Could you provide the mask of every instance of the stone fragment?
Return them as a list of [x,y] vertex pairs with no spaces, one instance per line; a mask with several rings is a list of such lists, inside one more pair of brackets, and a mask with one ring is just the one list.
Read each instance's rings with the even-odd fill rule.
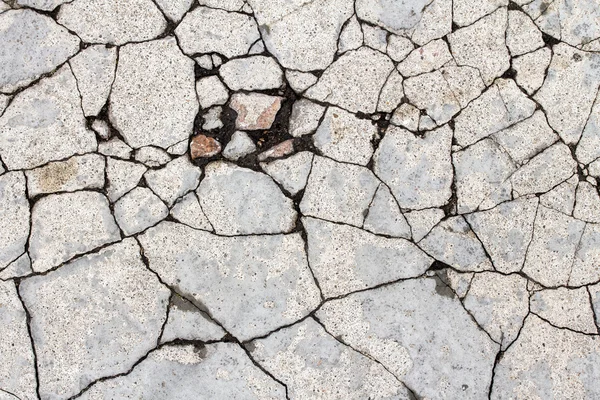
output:
[[43,75],[50,72],[63,63],[70,57],[79,51],[80,40],[74,35],[70,34],[65,28],[57,24],[49,17],[24,8],[23,10],[9,10],[0,14],[0,41],[3,45],[0,49],[0,92],[12,92],[27,85]]
[[507,12],[506,8],[499,8],[498,10],[482,18],[478,21],[466,27],[459,29],[448,35],[451,51],[458,65],[465,65],[478,68],[486,85],[490,85],[496,78],[501,76],[510,66],[510,55],[505,43],[505,32],[507,24]]
[[[17,0],[15,3],[19,5],[33,8],[38,9],[44,11],[53,11],[57,7],[69,1],[70,0]],[[7,3],[6,6],[10,8]]]
[[336,107],[329,107],[326,112],[316,132],[313,137],[313,142],[316,148],[320,150],[323,155],[334,159],[338,161],[354,163],[362,165],[366,165],[372,157],[374,151],[372,142],[377,134],[377,128],[369,119],[360,119],[348,112]]
[[255,151],[256,151],[256,146],[253,141],[248,135],[247,133],[240,131],[235,131],[232,136],[229,142],[223,152],[223,156],[228,159],[235,161]]
[[411,52],[414,48],[413,43],[408,39],[404,37],[395,35],[390,35],[388,38],[387,54],[393,61],[400,62],[406,58]]
[[438,224],[444,216],[444,211],[438,208],[431,208],[427,209],[410,211],[404,214],[411,228],[412,237],[415,242],[418,242],[430,232],[432,228]]
[[364,215],[380,183],[369,169],[356,165],[339,163],[324,157],[315,156],[304,195],[300,204],[300,210],[305,215],[336,222],[345,223],[359,227],[363,225]]
[[147,169],[144,165],[128,161],[115,159],[111,157],[107,157],[106,177],[108,182],[107,189],[107,195],[112,204],[113,203],[126,193],[138,185],[139,182]]
[[88,154],[81,156],[75,156],[65,161],[52,162],[44,166],[26,172],[28,192],[29,197],[32,198],[40,194],[54,193],[59,192],[70,192],[83,189],[100,189],[104,187],[105,183],[105,158],[96,154]]
[[521,198],[501,204],[487,211],[473,213],[465,216],[473,230],[485,247],[490,256],[496,270],[502,273],[510,273],[520,271],[525,260],[527,249],[533,235],[533,227],[538,205],[537,198]]
[[118,45],[122,45],[128,42],[138,42],[153,39],[160,35],[167,28],[167,23],[159,9],[152,0],[131,0],[124,2],[117,0],[75,0],[60,7],[57,19],[59,23],[75,33],[84,41],[90,43],[108,43]]
[[251,361],[243,350],[236,343],[215,343],[206,345],[185,344],[164,346],[152,352],[129,374],[96,383],[81,396],[82,400],[117,398],[192,398],[204,400],[222,398],[257,400],[268,399],[278,400],[285,399],[285,388],[271,378]]
[[399,208],[398,204],[392,195],[388,187],[384,185],[380,185],[369,207],[364,223],[363,228],[374,233],[379,234],[411,239],[411,229]]
[[304,98],[302,98],[292,104],[292,110],[289,122],[289,133],[294,137],[298,137],[313,133],[318,127],[326,108],[321,105]]
[[0,281],[0,335],[1,339],[0,344],[0,356],[2,360],[0,367],[0,377],[1,385],[0,396],[4,399],[16,398],[21,399],[32,399],[37,398],[35,360],[27,325],[27,315],[20,300],[15,284],[11,281]]
[[229,92],[217,75],[212,75],[201,79],[196,82],[196,91],[201,108],[206,109],[216,105],[225,105],[229,97]]
[[416,131],[418,128],[420,113],[419,109],[407,103],[403,103],[395,110],[391,118],[390,122],[396,126],[400,126],[412,131]]
[[487,396],[492,375],[492,369],[498,346],[482,331],[475,324],[454,295],[446,296],[437,286],[436,280],[431,278],[418,278],[355,294],[326,303],[316,314],[328,332],[364,354],[378,361],[416,393],[425,398],[458,398],[479,399]]
[[582,163],[588,164],[600,158],[600,91],[597,96],[594,104],[586,122],[582,135],[577,145],[576,152],[577,160]]
[[426,237],[419,242],[419,246],[431,256],[463,272],[476,272],[494,269],[493,265],[487,256],[481,242],[461,215],[444,220],[432,229]]
[[262,40],[258,40],[260,41],[255,42],[250,49],[248,54],[251,55],[263,54],[266,51],[264,43],[263,44]]
[[285,75],[287,80],[289,84],[295,92],[299,93],[304,92],[308,88],[317,82],[318,78],[311,73],[299,72],[301,71],[286,70]]
[[174,31],[182,50],[189,55],[198,53],[219,53],[229,58],[247,54],[253,43],[260,39],[256,23],[252,17],[248,15],[200,6],[188,13]]
[[544,46],[544,42],[542,38],[542,34],[529,16],[522,12],[517,10],[510,10],[508,13],[508,24],[506,34],[506,43],[512,57],[518,56],[535,50]]
[[126,239],[120,243],[104,248],[97,253],[85,256],[45,275],[33,277],[22,281],[20,288],[24,303],[31,315],[31,332],[36,349],[39,379],[39,390],[42,398],[67,398],[75,395],[97,379],[127,372],[141,358],[151,349],[155,347],[166,315],[166,309],[170,293],[143,264],[139,248],[134,239]]
[[284,97],[266,95],[259,93],[243,94],[245,93],[236,93],[231,98],[229,106],[237,113],[236,124],[236,129],[249,130],[254,130],[269,129],[273,123],[283,101]]
[[371,25],[367,24],[362,24],[361,26],[364,38],[364,45],[366,46],[384,53],[386,52],[388,32],[376,26]]
[[355,4],[357,16],[361,19],[380,26],[389,31],[400,35],[405,33],[416,25],[419,21],[428,3],[428,0],[418,0],[407,3],[390,2],[385,0],[357,0]]
[[208,110],[202,117],[204,123],[201,128],[208,131],[218,129],[223,127],[224,125],[221,119],[222,107],[216,106],[208,109]]
[[173,294],[171,298],[168,318],[161,337],[161,343],[170,342],[176,340],[181,340],[214,341],[222,339],[226,334],[223,329],[213,322],[202,312],[195,306],[187,300],[177,294]]
[[341,54],[350,50],[355,50],[363,45],[363,32],[360,24],[357,19],[355,15],[354,15],[345,22],[340,34],[338,42],[338,47],[337,52]]
[[443,65],[452,60],[452,56],[445,41],[440,39],[432,41],[425,45],[414,50],[398,65],[397,69],[404,78],[409,77],[433,71],[442,67]]
[[307,71],[325,69],[332,62],[337,49],[338,38],[343,24],[353,13],[353,2],[349,0],[318,0],[311,2],[276,0],[249,0],[260,28],[264,42],[269,52],[277,58],[283,67],[303,71]]
[[511,200],[511,184],[509,179],[516,169],[515,165],[509,155],[492,139],[484,139],[464,149],[452,154],[455,176],[458,213],[465,213],[490,208],[501,202]]
[[453,0],[453,9],[452,11],[453,21],[460,26],[470,25],[484,16],[491,13],[498,8],[508,5],[508,0],[485,0],[481,1],[465,0]]
[[276,160],[266,163],[260,163],[261,168],[286,190],[293,196],[305,188],[312,166],[313,154],[307,151],[303,151],[281,160]]
[[513,190],[520,195],[535,193],[545,192],[562,182],[566,180],[574,174],[576,169],[576,163],[573,159],[569,148],[563,143],[558,142],[537,155],[526,164],[513,174],[511,178]]
[[479,97],[471,102],[455,119],[455,137],[459,145],[466,146],[508,127],[531,116],[535,112],[536,104],[518,89],[517,85],[511,80],[499,79]]
[[598,329],[595,323],[594,314],[587,289],[583,287],[575,289],[569,289],[562,287],[554,289],[547,289],[535,292],[531,297],[531,312],[551,323],[553,325],[560,328],[566,328],[577,331],[590,334],[598,334]]
[[512,59],[512,66],[516,73],[516,82],[521,87],[530,95],[534,94],[542,85],[546,77],[546,71],[550,63],[552,56],[552,51],[546,47],[540,49]]
[[553,47],[552,61],[543,84],[534,97],[544,109],[548,119],[548,123],[556,130],[566,144],[576,144],[580,138],[588,118],[600,84],[600,54],[583,52],[564,44],[559,44]]
[[94,119],[91,126],[92,129],[101,139],[106,140],[110,138],[112,134],[111,129],[111,128],[108,123],[104,120],[98,119]]
[[221,152],[221,145],[218,140],[212,137],[201,134],[198,134],[191,139],[190,144],[190,155],[193,160],[202,158],[207,159],[213,157]]
[[547,123],[543,112],[538,110],[530,118],[511,126],[492,135],[493,139],[507,151],[513,161],[522,164],[554,143],[559,139]]
[[228,235],[278,233],[290,232],[294,227],[297,216],[291,200],[285,197],[274,182],[267,175],[224,162],[218,161],[205,166],[205,176],[197,189],[197,193],[203,210],[218,234]]
[[145,146],[140,148],[135,151],[134,158],[136,161],[145,165],[152,168],[159,167],[168,163],[171,159],[170,155],[164,150],[156,147],[150,146]]
[[194,57],[194,59],[200,68],[207,70],[212,70],[214,67],[213,63],[212,58],[209,54],[206,54],[199,57]]
[[306,91],[306,97],[316,100],[331,103],[354,113],[359,111],[367,113],[375,113],[379,93],[394,66],[391,60],[381,53],[366,47],[362,47],[356,50],[348,51],[330,65],[325,71],[317,83]]
[[528,249],[526,259],[522,271],[534,280],[545,286],[553,286],[566,285],[569,279],[577,248],[585,228],[586,223],[554,210],[539,205],[533,232],[533,237]]
[[432,40],[444,37],[452,31],[452,10],[453,0],[433,0],[424,8],[423,13],[419,21],[413,31],[411,38],[412,41],[419,45],[424,45]]
[[80,254],[91,251],[103,245],[120,240],[120,234],[110,210],[108,200],[100,193],[89,191],[79,191],[79,192],[49,195],[38,200],[32,208],[31,225],[31,235],[29,241],[29,252],[32,262],[33,271],[42,272],[54,268]]
[[151,269],[157,273],[163,281],[178,288],[178,292],[206,311],[237,339],[244,341],[267,333],[279,327],[301,319],[318,306],[320,298],[309,269],[304,251],[304,244],[299,234],[285,235],[258,235],[229,237],[219,236],[171,222],[162,222],[139,237]]
[[108,156],[117,158],[126,159],[130,159],[133,151],[131,147],[130,147],[120,139],[115,137],[105,142],[98,143],[98,153]]
[[434,72],[422,74],[405,80],[404,85],[406,96],[410,103],[421,109],[426,110],[427,114],[438,124],[444,124],[450,120],[453,116],[462,109],[457,99],[443,75],[439,70]]
[[449,127],[445,126],[419,137],[401,128],[389,127],[374,156],[374,173],[388,185],[401,208],[418,209],[444,205],[451,196],[451,187],[453,176],[450,155],[452,132]]
[[289,155],[293,153],[294,149],[294,143],[293,139],[289,139],[282,142],[259,154],[257,158],[259,162],[263,162],[269,159],[275,159],[284,157]]
[[596,223],[600,223],[600,195],[596,187],[588,182],[582,181],[584,182],[579,182],[576,193],[576,197],[575,206],[573,212],[573,217],[589,222]]
[[180,155],[182,155],[186,153],[188,149],[188,144],[189,140],[185,139],[167,148],[167,153],[173,156]]
[[308,251],[309,263],[322,291],[326,299],[373,287],[385,283],[401,279],[413,278],[423,274],[432,263],[432,259],[407,240],[399,238],[387,238],[375,235],[354,227],[311,218],[303,218],[303,224],[306,230],[308,239]]
[[510,398],[561,398],[567,393],[574,398],[594,398],[600,395],[597,377],[600,373],[600,343],[596,337],[576,333],[568,330],[555,328],[532,314],[526,320],[518,339],[504,354],[495,368],[495,377],[490,399],[496,400]]
[[464,301],[465,309],[471,313],[480,326],[488,332],[494,341],[501,344],[503,351],[517,338],[525,318],[529,312],[529,294],[527,290],[527,279],[515,274],[507,275],[491,272],[483,272],[474,275]]
[[157,223],[166,217],[169,213],[167,207],[150,189],[141,187],[136,187],[117,201],[114,207],[114,214],[116,221],[123,232],[127,237],[140,232]]
[[0,270],[6,267],[12,262],[25,252],[29,234],[29,226],[30,212],[26,192],[26,180],[23,172],[9,172],[0,176]]
[[475,67],[448,65],[452,63],[447,63],[441,70],[442,76],[446,81],[455,98],[459,103],[461,108],[467,107],[471,101],[479,97],[482,92],[486,87],[482,79],[481,74]]
[[377,111],[388,113],[392,112],[404,99],[403,82],[402,76],[395,70],[393,70],[382,88],[378,101]]
[[5,268],[0,271],[0,280],[7,280],[22,277],[33,274],[33,270],[31,268],[31,261],[28,254],[24,253],[18,258],[12,262]]
[[591,284],[600,280],[600,272],[597,267],[600,262],[600,255],[598,251],[600,244],[600,225],[588,223],[585,227],[577,248],[568,281],[569,285],[577,286],[587,284]]
[[244,6],[245,0],[198,0],[198,4],[213,8],[218,8],[229,11],[243,11],[247,13],[251,13],[251,11],[245,9]]
[[556,186],[554,188],[540,196],[540,203],[548,208],[550,208],[568,215],[572,214],[575,202],[575,194],[578,183],[578,175],[573,175],[572,177]]
[[130,44],[120,48],[117,71],[110,98],[109,111],[110,118],[114,126],[123,136],[126,142],[134,148],[150,145],[166,148],[189,137],[192,132],[194,119],[198,110],[194,80],[194,62],[181,53],[174,38],[168,38],[137,44]]
[[250,91],[257,90],[275,89],[281,87],[283,83],[283,72],[277,63],[273,58],[260,55],[244,58],[240,58],[229,61],[222,65],[219,69],[219,73],[225,84],[233,91],[246,90]]
[[191,191],[197,188],[200,181],[201,173],[200,168],[192,164],[186,155],[184,155],[170,162],[162,169],[150,170],[143,175],[149,187],[155,193],[170,207],[173,205],[176,200]]
[[92,131],[87,130],[75,79],[68,66],[63,66],[50,77],[42,79],[35,85],[17,94],[0,118],[0,155],[5,165],[10,169],[30,169],[44,164],[50,161],[63,159],[78,154],[95,151],[97,146],[95,136]]
[[103,106],[106,104],[115,75],[117,55],[117,51],[116,47],[108,48],[102,45],[93,45],[83,50],[69,61],[70,66],[77,81],[77,86],[81,95],[83,111],[86,116],[95,116],[99,114]]
[[168,19],[176,23],[180,22],[183,17],[193,4],[193,0],[156,0],[156,3]]
[[192,192],[187,194],[175,203],[171,210],[171,216],[176,220],[184,224],[196,229],[211,231],[213,230],[211,225],[204,213],[200,205],[196,194]]

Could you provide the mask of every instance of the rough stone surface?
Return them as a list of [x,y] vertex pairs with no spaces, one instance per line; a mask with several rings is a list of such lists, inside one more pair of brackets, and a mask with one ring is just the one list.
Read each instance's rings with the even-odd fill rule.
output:
[[26,195],[26,180],[24,174],[20,172],[11,172],[0,176],[0,269],[6,267],[23,253],[27,244],[30,227],[29,221],[30,215],[29,205]]
[[144,188],[136,187],[116,202],[114,209],[115,218],[117,223],[125,235],[129,236],[144,230],[149,227],[157,223],[168,215],[168,208],[150,189]]
[[137,148],[150,145],[166,148],[186,138],[191,134],[194,117],[198,110],[193,74],[193,61],[182,54],[174,38],[168,38],[139,44],[129,44],[120,49],[115,81],[112,88],[109,107],[111,120],[130,146]]
[[230,106],[237,114],[236,123],[236,128],[243,130],[252,130],[269,129],[273,123],[281,105],[282,98],[277,96],[273,96],[257,93],[248,94],[236,93],[231,97]]
[[176,200],[197,187],[200,180],[201,170],[190,162],[188,158],[184,155],[168,163],[163,169],[151,170],[145,173],[144,177],[149,187],[170,207]]
[[286,235],[223,237],[170,222],[164,222],[147,231],[140,237],[150,268],[158,274],[165,283],[175,287],[201,308],[206,308],[214,318],[238,339],[246,340],[263,335],[283,325],[299,320],[319,304],[319,293],[309,270],[301,239],[298,234]]

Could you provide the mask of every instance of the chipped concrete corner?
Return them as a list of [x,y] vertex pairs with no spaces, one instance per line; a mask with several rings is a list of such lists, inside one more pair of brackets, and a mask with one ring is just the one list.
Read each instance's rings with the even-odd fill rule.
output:
[[600,399],[600,3],[596,0],[54,0],[0,0],[0,399],[43,400],[181,399],[406,400]]

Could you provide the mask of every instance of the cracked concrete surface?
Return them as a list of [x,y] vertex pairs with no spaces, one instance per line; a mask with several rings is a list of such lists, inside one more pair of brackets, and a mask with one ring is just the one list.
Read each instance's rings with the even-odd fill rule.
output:
[[0,0],[0,400],[123,399],[407,399],[600,399],[600,3],[596,0]]

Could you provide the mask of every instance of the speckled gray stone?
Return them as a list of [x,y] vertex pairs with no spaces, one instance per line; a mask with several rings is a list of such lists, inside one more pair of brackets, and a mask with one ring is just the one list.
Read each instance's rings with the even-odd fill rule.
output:
[[249,169],[243,168],[224,162],[216,162],[208,165],[205,169],[205,176],[198,188],[197,192],[202,208],[217,233],[227,235],[273,233],[282,233],[289,232],[293,229],[297,215],[290,199],[286,198],[269,176]]
[[76,154],[80,154],[96,150],[97,145],[94,133],[86,128],[86,121],[82,112],[81,103],[75,79],[69,67],[65,65],[50,77],[43,79],[35,85],[21,92],[16,96],[0,118],[0,155],[5,165],[10,169],[28,169],[42,165],[50,161],[62,159]]
[[213,230],[212,226],[205,215],[199,203],[197,196],[194,192],[191,192],[179,199],[173,206],[171,210],[171,216],[176,220],[193,228],[211,231]]
[[[446,295],[433,278],[413,279],[372,290],[351,295],[345,298],[328,302],[317,312],[317,316],[331,334],[358,350],[380,362],[399,379],[407,384],[418,395],[427,398],[443,397],[448,398],[479,399],[487,396],[492,375],[492,368],[499,346],[475,325],[456,297]],[[443,331],[438,328],[444,326]]]
[[283,159],[260,164],[261,168],[293,196],[305,188],[309,174],[312,168],[313,154],[307,151],[304,151]]
[[4,44],[0,49],[0,92],[11,92],[30,83],[42,75],[51,71],[64,62],[70,57],[79,51],[79,39],[55,22],[49,17],[30,10],[9,10],[0,14],[0,42]]
[[170,293],[142,263],[139,246],[132,238],[70,263],[44,276],[33,277],[22,281],[20,289],[26,306],[31,314],[31,331],[35,343],[42,398],[67,398],[74,395],[94,381],[100,378],[126,372],[143,356],[156,345],[161,327],[166,317],[166,308]]
[[198,110],[193,69],[194,62],[182,54],[173,37],[137,44],[130,44],[120,48],[118,66],[110,98],[109,113],[112,123],[121,133],[128,144],[135,148],[151,145],[166,148],[189,137],[192,132],[194,118]]
[[201,172],[200,168],[191,163],[186,154],[168,163],[164,168],[155,170],[150,170],[143,175],[148,185],[168,206],[172,206],[176,200],[191,191],[197,188],[200,181]]
[[141,187],[136,187],[117,201],[114,207],[114,215],[117,223],[125,235],[129,236],[144,230],[157,223],[168,215],[168,208],[150,189]]
[[43,272],[55,267],[79,254],[88,252],[105,244],[117,241],[121,239],[119,231],[110,210],[108,199],[100,193],[91,191],[81,191],[73,193],[52,194],[42,198],[35,203],[32,209],[31,224],[31,236],[29,240],[29,251],[32,261],[32,268],[38,272]]
[[206,400],[214,399],[279,400],[285,399],[285,388],[260,370],[247,356],[243,349],[233,343],[218,343],[196,346],[191,344],[164,346],[154,351],[128,375],[100,382],[91,387],[81,398],[86,400],[123,398],[164,399],[179,399],[190,398]]
[[283,83],[283,72],[277,63],[273,58],[259,55],[245,58],[240,58],[229,61],[222,65],[219,69],[219,73],[225,83],[230,89],[235,91],[242,90],[262,90],[279,88]]
[[263,335],[283,325],[299,320],[317,307],[320,299],[318,290],[310,273],[304,251],[304,244],[299,234],[279,235],[224,237],[171,222],[162,222],[139,237],[151,269],[157,273],[164,282],[177,288],[178,292],[185,295],[199,307],[205,310],[240,341]]
[[199,308],[177,294],[173,294],[171,298],[168,318],[161,337],[161,343],[164,343],[177,340],[197,340],[204,341],[219,340],[223,338],[226,334],[224,330],[212,321],[209,318],[205,313],[201,312]]
[[26,180],[23,172],[10,172],[0,176],[0,270],[6,267],[13,261],[26,251],[25,247],[28,240],[30,210],[26,195]]
[[128,161],[116,159],[111,157],[107,157],[106,177],[108,182],[107,189],[107,195],[110,201],[114,203],[116,201],[126,193],[138,185],[139,182],[147,169],[144,165]]
[[371,203],[364,222],[363,228],[374,233],[411,239],[411,228],[400,210],[397,202],[387,187],[382,184],[379,187]]

